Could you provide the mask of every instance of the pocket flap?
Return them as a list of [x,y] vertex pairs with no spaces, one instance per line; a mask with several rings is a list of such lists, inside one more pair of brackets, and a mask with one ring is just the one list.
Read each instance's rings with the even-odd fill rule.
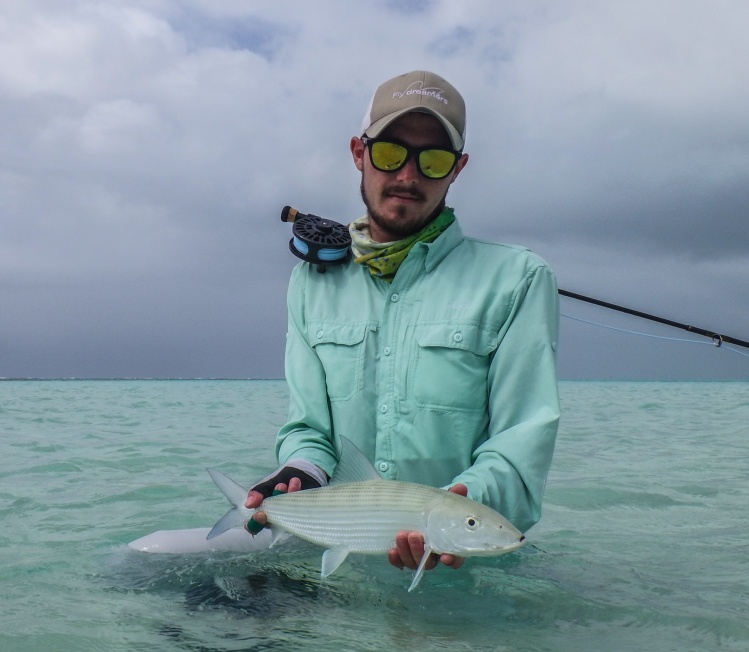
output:
[[367,323],[346,323],[324,322],[309,322],[307,326],[307,335],[310,345],[314,347],[320,344],[327,344],[332,343],[347,346],[353,346],[363,342],[367,328]]
[[419,325],[415,331],[415,339],[420,347],[440,347],[460,349],[484,356],[489,354],[497,348],[498,334],[490,329],[471,324],[442,323],[442,324]]

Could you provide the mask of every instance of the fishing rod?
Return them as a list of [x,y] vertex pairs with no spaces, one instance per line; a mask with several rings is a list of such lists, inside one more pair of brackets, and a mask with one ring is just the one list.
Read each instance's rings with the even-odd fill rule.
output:
[[732,344],[743,347],[749,348],[749,342],[709,330],[682,323],[618,305],[565,290],[559,288],[558,293],[562,296],[589,303],[620,312],[632,315],[641,318],[684,330],[695,334],[711,338],[715,347],[720,347],[723,343]]

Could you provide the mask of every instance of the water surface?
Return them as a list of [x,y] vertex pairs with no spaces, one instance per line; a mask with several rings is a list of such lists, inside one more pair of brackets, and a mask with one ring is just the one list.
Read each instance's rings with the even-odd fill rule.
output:
[[533,546],[501,558],[468,560],[461,570],[437,569],[409,594],[410,574],[390,568],[382,558],[353,556],[326,582],[319,581],[320,549],[304,544],[256,555],[148,555],[127,549],[126,543],[155,530],[210,526],[227,508],[204,468],[212,466],[247,484],[274,467],[272,441],[286,414],[287,391],[284,381],[0,381],[0,583],[0,649],[5,650],[530,650],[671,650],[749,650],[749,383],[561,383],[563,418],[541,522],[527,534]]

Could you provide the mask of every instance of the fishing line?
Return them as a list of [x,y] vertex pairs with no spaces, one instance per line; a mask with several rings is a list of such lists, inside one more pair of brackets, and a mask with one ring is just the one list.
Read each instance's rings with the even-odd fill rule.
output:
[[[655,339],[659,339],[677,342],[720,347],[722,345],[704,341],[682,338],[676,338],[646,333],[616,327],[575,317],[560,312],[560,316],[582,323],[606,329]],[[723,348],[748,358],[749,354],[729,346],[723,346]]]
[[710,338],[715,346],[719,347],[726,343],[734,344],[743,347],[749,348],[749,341],[742,340],[710,330],[693,326],[618,305],[597,299],[560,289],[559,288],[558,293],[563,296],[597,305],[602,307],[632,315],[641,318],[684,330],[692,333]]
[[[327,249],[319,249],[316,253],[318,260],[322,262],[333,262],[343,260],[347,254],[346,250],[329,248]],[[309,248],[306,242],[302,241],[299,237],[295,236],[292,239],[293,246],[301,255],[305,256],[309,254]]]

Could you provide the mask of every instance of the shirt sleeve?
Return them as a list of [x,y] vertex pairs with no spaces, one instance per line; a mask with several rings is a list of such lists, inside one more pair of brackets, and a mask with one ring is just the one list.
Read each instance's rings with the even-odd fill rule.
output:
[[526,530],[539,520],[544,489],[553,454],[560,412],[556,372],[556,353],[559,324],[559,303],[556,281],[549,267],[541,264],[530,270],[515,289],[509,316],[499,334],[499,343],[491,361],[488,373],[489,427],[488,438],[472,452],[472,466],[455,478],[452,484],[463,483],[469,488],[469,498],[493,506],[521,530]]
[[316,465],[331,477],[337,461],[332,433],[332,425],[326,386],[325,373],[320,360],[309,344],[306,334],[306,326],[304,313],[306,280],[309,266],[301,263],[294,268],[289,285],[287,300],[288,312],[288,327],[285,358],[285,374],[290,393],[289,419],[279,432],[276,441],[276,455],[281,465],[292,458],[303,458]]

